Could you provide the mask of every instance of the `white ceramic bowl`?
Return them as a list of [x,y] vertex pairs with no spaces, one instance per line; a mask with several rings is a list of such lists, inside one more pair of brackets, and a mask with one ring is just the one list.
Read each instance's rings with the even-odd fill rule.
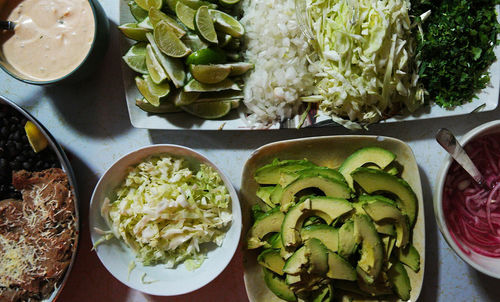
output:
[[[442,202],[443,188],[451,163],[452,165],[453,159],[448,154],[438,174],[434,192],[434,210],[438,226],[447,243],[461,259],[479,271],[492,277],[500,279],[500,258],[493,258],[480,255],[472,251],[469,255],[463,252],[451,236],[447,226],[443,211]],[[481,136],[494,133],[500,133],[500,120],[497,120],[478,126],[467,133],[459,140],[463,147],[470,141]]]
[[[100,208],[105,197],[120,185],[124,179],[129,168],[139,163],[144,159],[152,155],[167,154],[177,157],[181,157],[194,164],[203,163],[213,167],[220,175],[227,188],[232,200],[232,208],[233,220],[227,232],[222,246],[208,252],[207,258],[199,268],[193,271],[187,271],[182,263],[174,269],[167,269],[163,265],[149,266],[143,266],[140,262],[136,261],[137,266],[133,269],[129,277],[129,265],[135,258],[132,252],[121,240],[113,239],[97,246],[97,255],[108,271],[116,278],[129,287],[148,294],[163,296],[170,296],[184,294],[198,289],[209,283],[221,273],[229,263],[235,253],[240,237],[242,226],[241,209],[237,193],[226,175],[204,156],[193,150],[185,147],[173,145],[151,145],[139,149],[124,156],[117,161],[106,171],[97,184],[92,196],[90,205],[89,224],[92,242],[94,243],[102,237],[95,231],[96,227],[102,230],[109,229],[100,213]],[[140,278],[146,273],[145,281],[156,281],[151,283],[143,283]]]

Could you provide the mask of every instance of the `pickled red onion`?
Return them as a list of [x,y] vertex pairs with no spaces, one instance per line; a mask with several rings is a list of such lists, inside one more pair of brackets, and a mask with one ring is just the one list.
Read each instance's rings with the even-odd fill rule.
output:
[[477,139],[467,144],[465,149],[485,179],[491,190],[487,190],[480,186],[454,161],[450,167],[443,190],[443,210],[448,228],[453,239],[463,252],[469,254],[473,251],[479,254],[490,257],[500,257],[500,134],[491,134]]

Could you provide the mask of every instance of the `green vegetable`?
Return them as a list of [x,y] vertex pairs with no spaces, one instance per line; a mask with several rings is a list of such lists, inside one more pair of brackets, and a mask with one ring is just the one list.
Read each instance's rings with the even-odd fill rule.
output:
[[486,87],[490,80],[487,69],[495,59],[494,48],[498,43],[497,36],[500,32],[500,26],[498,22],[495,7],[500,1],[496,0],[421,0],[412,2],[412,15],[420,16],[430,10],[430,15],[419,24],[419,33],[417,37],[417,51],[420,62],[419,67],[420,80],[429,94],[431,100],[445,108],[450,108],[471,101],[478,90]]
[[161,263],[169,267],[173,267],[183,261],[188,270],[195,269],[201,265],[205,257],[199,245],[206,242],[213,242],[220,246],[225,236],[224,228],[232,222],[232,216],[230,206],[231,199],[228,191],[218,173],[212,168],[204,164],[200,165],[198,171],[191,170],[185,160],[166,156],[148,158],[130,171],[124,181],[117,190],[113,199],[106,198],[101,209],[102,216],[106,219],[116,238],[123,240],[133,251],[139,260],[145,265],[151,265]]

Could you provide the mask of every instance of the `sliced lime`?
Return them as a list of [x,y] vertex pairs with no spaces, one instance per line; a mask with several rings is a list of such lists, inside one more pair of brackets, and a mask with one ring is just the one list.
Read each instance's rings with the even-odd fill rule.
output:
[[167,81],[159,84],[154,83],[150,76],[145,74],[144,79],[145,81],[151,94],[158,97],[164,97],[168,95],[170,91],[170,86]]
[[213,65],[190,65],[190,71],[194,78],[200,82],[207,84],[213,84],[218,83],[222,81],[228,77],[231,71],[231,67],[223,64],[215,64]]
[[218,30],[228,34],[234,37],[239,38],[243,36],[245,32],[244,27],[234,18],[230,15],[221,11],[212,9],[209,12],[215,22],[215,28]]
[[141,22],[142,21],[148,16],[148,12],[140,7],[134,0],[132,0],[128,2],[128,5],[130,9],[130,12],[137,22]]
[[181,1],[186,5],[191,8],[195,10],[202,6],[206,6],[209,8],[215,8],[218,6],[215,4],[207,1],[197,0],[178,0]]
[[128,23],[121,25],[118,27],[125,36],[131,39],[138,41],[145,41],[147,40],[145,35],[146,33],[151,31],[152,30],[140,27],[135,23]]
[[163,2],[163,0],[135,0],[138,6],[147,11],[149,11],[149,9],[153,7],[159,9],[161,9]]
[[142,22],[138,23],[138,27],[147,29],[151,30],[155,29],[154,28],[151,22],[150,21],[149,17],[146,17]]
[[194,19],[196,12],[197,11],[193,9],[186,5],[181,1],[178,1],[176,5],[175,11],[177,16],[182,23],[187,27],[192,30],[196,29],[195,28],[194,23]]
[[211,92],[207,92],[201,93],[197,99],[195,101],[196,103],[203,102],[212,102],[216,101],[233,100],[238,100],[243,98],[244,96],[242,92],[240,91],[228,90],[224,90],[226,91]]
[[200,94],[199,92],[186,92],[182,90],[180,90],[174,99],[174,104],[177,106],[181,106],[188,105],[196,101]]
[[228,65],[232,68],[231,69],[230,76],[236,76],[241,75],[245,73],[254,67],[254,65],[250,63],[244,62],[237,62],[239,63],[235,63],[225,64]]
[[219,0],[220,3],[224,5],[232,5],[236,4],[240,2],[240,0]]
[[145,111],[151,113],[159,114],[166,113],[170,113],[181,112],[182,110],[181,108],[176,106],[170,101],[164,100],[160,100],[160,105],[156,106],[151,105],[148,101],[143,98],[144,99],[137,99],[136,102],[136,106]]
[[218,48],[204,48],[190,54],[186,60],[186,65],[198,65],[217,64],[221,64],[226,62],[226,55],[224,51]]
[[153,51],[152,47],[149,43],[147,46],[146,57],[146,63],[147,69],[151,78],[154,82],[158,84],[167,79],[168,77],[167,73],[161,65]]
[[156,43],[152,34],[147,32],[146,36],[151,45],[154,53],[162,66],[167,73],[169,77],[177,88],[182,87],[184,84],[186,76],[184,69],[184,65],[182,60],[171,58],[163,54],[158,47]]
[[44,135],[33,122],[29,121],[27,121],[24,128],[29,143],[32,149],[35,153],[37,153],[45,149],[48,145],[48,141],[47,139]]
[[151,8],[149,12],[149,16],[150,22],[154,28],[160,21],[164,21],[169,24],[174,32],[179,38],[183,37],[186,33],[186,32],[182,27],[176,20],[169,16],[164,13],[158,9],[154,8]]
[[143,42],[138,42],[131,47],[123,57],[123,59],[131,69],[139,73],[146,74],[148,73],[146,63],[146,49],[147,43]]
[[154,106],[158,106],[160,103],[160,97],[157,96],[151,93],[151,92],[146,81],[142,78],[137,76],[135,79],[136,85],[139,91],[143,96],[150,104]]
[[230,101],[221,101],[223,102],[201,103],[195,103],[188,105],[180,107],[187,112],[195,116],[205,119],[215,119],[220,118],[226,115],[230,112],[232,106]]
[[196,12],[194,22],[195,27],[197,32],[201,37],[203,39],[211,43],[216,44],[218,43],[217,36],[212,18],[210,14],[207,6],[200,6]]
[[214,84],[205,84],[200,82],[195,79],[193,79],[187,83],[184,87],[184,91],[189,92],[210,92],[228,90],[233,90],[240,91],[241,89],[238,85],[229,79],[226,79],[218,83]]
[[[180,39],[194,52],[196,52],[201,49],[207,48],[209,45],[201,40],[196,34],[189,34]],[[192,55],[191,53],[190,57]]]
[[170,11],[175,12],[175,8],[177,3],[179,0],[166,0],[167,7],[168,7]]
[[168,23],[164,21],[160,21],[156,26],[154,30],[154,38],[158,46],[162,52],[171,57],[178,58],[183,57],[188,55],[192,52],[177,36],[174,32],[172,28]]

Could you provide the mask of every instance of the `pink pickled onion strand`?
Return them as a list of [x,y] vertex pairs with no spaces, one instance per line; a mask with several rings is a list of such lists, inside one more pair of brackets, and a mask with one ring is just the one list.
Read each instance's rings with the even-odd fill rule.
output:
[[481,187],[455,162],[450,167],[443,192],[443,209],[448,227],[452,238],[463,252],[470,255],[471,251],[489,257],[500,257],[500,133],[479,138],[467,144],[465,148],[473,161],[485,178],[492,190],[487,190]]

